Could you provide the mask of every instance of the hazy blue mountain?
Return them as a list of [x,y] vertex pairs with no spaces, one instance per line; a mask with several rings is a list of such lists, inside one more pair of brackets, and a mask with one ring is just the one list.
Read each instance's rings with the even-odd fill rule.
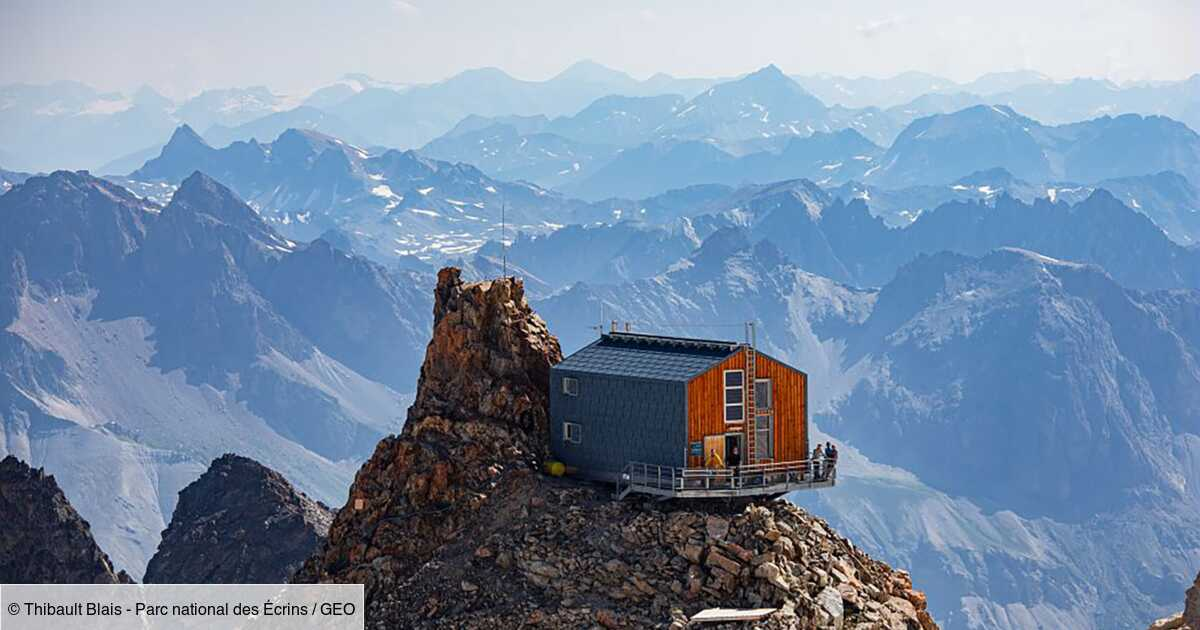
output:
[[793,75],[793,79],[827,104],[855,108],[878,107],[906,123],[916,116],[955,111],[977,104],[1004,105],[1047,124],[1064,124],[1109,115],[1128,113],[1169,116],[1197,129],[1200,125],[1200,74],[1178,81],[1136,82],[1119,85],[1107,80],[1085,78],[1057,81],[1035,71],[1018,70],[989,73],[965,84],[923,73],[911,72],[884,79],[865,77],[854,78],[832,75]]
[[30,174],[21,172],[11,171],[0,169],[0,194],[6,192],[14,186],[23,182],[31,176]]
[[[598,225],[570,225],[549,234],[529,236],[523,233],[518,235],[506,251],[509,262],[530,274],[552,291],[578,281],[589,282],[614,283],[649,277],[666,270],[669,266],[688,257],[701,241],[686,218],[670,227],[655,227],[630,221]],[[502,253],[498,243],[492,242],[480,250],[479,255],[498,261]]]
[[[1020,514],[1074,521],[1093,513],[1126,508],[1134,487],[1156,482],[1158,491],[1171,491],[1170,475],[1178,468],[1156,454],[1167,435],[1200,425],[1200,373],[1187,340],[1171,329],[1169,313],[1162,313],[1153,296],[1125,291],[1097,267],[1062,262],[1022,250],[1001,250],[977,260],[946,253],[920,257],[903,267],[879,295],[874,312],[849,344],[848,363],[870,354],[887,364],[893,383],[864,383],[839,407],[839,418],[826,426],[874,459],[881,455],[951,494],[968,495],[1014,509]],[[963,387],[957,399],[949,391],[957,381]],[[1194,293],[1185,311],[1200,306]],[[992,389],[976,389],[985,383],[1006,383]],[[909,446],[897,453],[894,447],[900,440]],[[894,398],[905,390],[911,403]],[[938,401],[931,407],[916,400]]]
[[1026,85],[988,96],[993,102],[1006,103],[1047,123],[1061,124],[1103,116],[1130,113],[1167,116],[1182,121],[1194,130],[1200,129],[1200,118],[1196,117],[1196,106],[1200,101],[1200,73],[1182,81],[1175,81],[1118,85],[1105,80],[1080,78],[1062,82],[1049,82]]
[[883,150],[854,130],[846,129],[836,132],[816,132],[806,137],[790,136],[780,151],[758,151],[738,158],[708,142],[692,141],[645,144],[622,152],[588,177],[559,186],[565,193],[587,199],[595,199],[610,196],[638,197],[652,195],[670,189],[708,183],[731,185],[762,184],[797,178],[808,178],[825,185],[863,177],[873,169]]
[[799,178],[811,179],[821,185],[844,181],[850,178],[860,177],[873,168],[884,150],[853,129],[845,129],[835,132],[816,132],[806,137],[790,139],[780,153],[761,152],[741,157],[736,168],[742,180],[762,183]]
[[[1195,562],[1200,535],[1186,523],[1200,516],[1200,498],[1195,489],[1197,434],[1197,339],[1192,321],[1200,309],[1200,296],[1194,291],[1147,293],[1123,289],[1099,268],[1054,260],[1023,250],[1001,250],[976,259],[944,253],[916,259],[879,293],[870,316],[850,339],[845,365],[863,375],[851,392],[818,422],[871,460],[912,472],[918,480],[859,480],[856,504],[883,502],[906,515],[870,525],[872,514],[839,499],[821,500],[817,509],[835,511],[838,521],[855,523],[869,546],[914,535],[915,543],[899,543],[896,558],[910,561],[915,575],[942,574],[931,589],[931,602],[941,592],[939,607],[962,607],[938,617],[948,627],[1044,627],[1123,628],[1144,626],[1169,607],[1169,594],[1182,587]],[[915,524],[914,519],[929,518],[937,526]],[[1035,583],[1020,576],[1041,575]]]
[[718,84],[687,102],[662,128],[662,134],[686,138],[711,138],[719,140],[737,140],[764,135],[804,135],[811,132],[810,127],[823,121],[826,106],[772,64],[739,79]]
[[304,99],[301,105],[319,109],[326,110],[343,102],[359,92],[371,88],[388,89],[399,92],[408,89],[411,85],[380,80],[362,73],[348,73],[332,84],[316,89]]
[[349,482],[355,467],[382,435],[396,430],[402,422],[406,388],[411,387],[430,323],[430,299],[414,277],[390,273],[372,262],[343,253],[320,241],[300,247],[277,234],[230,191],[200,173],[188,177],[165,208],[136,197],[118,186],[80,173],[60,172],[29,179],[0,198],[0,398],[0,450],[49,469],[119,566],[140,575],[173,508],[176,492],[202,471],[208,459],[226,452],[240,452],[272,463],[312,495],[335,501]]
[[[510,179],[523,179],[548,187],[561,187],[585,178],[617,156],[622,147],[645,142],[682,103],[683,97],[672,95],[637,97],[613,95],[598,99],[576,114],[549,119],[544,116],[503,116],[491,118],[474,115],[466,117],[445,134],[433,140],[419,150],[422,154],[438,159],[471,163],[492,176]],[[624,194],[623,190],[612,190],[610,195]]]
[[660,226],[675,223],[677,219],[693,216],[703,212],[712,204],[717,204],[735,191],[732,187],[718,184],[699,184],[671,190],[649,197],[634,199],[614,197],[589,204],[586,216],[580,217],[589,223],[613,223],[625,220],[632,220]]
[[430,144],[443,140],[452,139],[464,135],[484,130],[494,126],[507,126],[516,129],[519,134],[524,135],[540,133],[546,130],[550,119],[543,115],[534,115],[528,116],[512,115],[489,117],[472,114],[464,118],[448,131],[430,142]]
[[1026,180],[1045,180],[1051,177],[1051,164],[1037,140],[1028,130],[1039,124],[1006,107],[975,106],[952,114],[931,116],[916,120],[904,130],[880,160],[879,169],[866,174],[866,181],[893,188],[922,184],[949,182],[971,172],[999,166]]
[[903,227],[915,221],[921,214],[951,201],[978,201],[992,203],[1003,194],[1028,203],[1040,198],[1075,203],[1084,200],[1095,188],[1067,183],[1036,184],[1020,179],[1005,169],[997,167],[968,174],[946,185],[919,185],[895,189],[888,189],[855,181],[830,189],[832,195],[846,202],[859,198],[867,203],[873,215],[880,216],[890,227]]
[[588,200],[596,200],[612,197],[637,198],[651,196],[667,190],[705,183],[722,183],[726,178],[722,175],[737,159],[711,143],[700,141],[682,141],[678,142],[648,143],[624,150],[615,159],[597,169],[587,178],[570,182],[560,187],[566,194]]
[[138,169],[147,161],[160,154],[164,145],[156,144],[116,158],[97,167],[94,172],[101,175],[121,177]]
[[272,94],[264,88],[210,90],[177,105],[145,85],[130,96],[113,92],[101,92],[81,83],[58,82],[47,85],[0,85],[0,101],[6,104],[0,110],[0,148],[13,158],[4,162],[8,167],[48,171],[60,168],[85,168],[97,170],[116,161],[161,145],[181,120],[202,131],[215,124],[234,125],[269,114],[288,105],[286,99]]
[[1061,145],[1061,178],[1070,181],[1094,182],[1103,179],[1152,174],[1167,170],[1175,171],[1195,183],[1200,183],[1200,135],[1182,123],[1160,116],[1142,116],[1135,114],[1124,114],[1114,118],[1107,116],[1084,122],[1045,129],[1046,135]]
[[403,148],[421,146],[449,130],[465,117],[471,114],[488,117],[515,115],[542,115],[553,117],[574,114],[600,97],[616,94],[647,96],[662,93],[693,92],[688,83],[661,79],[639,82],[625,75],[590,62],[583,62],[546,81],[522,81],[494,68],[469,70],[438,83],[411,87],[402,91],[379,88],[367,88],[330,107],[328,112],[357,126],[358,132],[374,144]]
[[981,97],[1014,90],[1027,86],[1042,85],[1053,83],[1050,78],[1038,72],[1029,70],[1010,71],[987,73],[968,83],[959,83],[943,77],[921,72],[906,72],[888,78],[860,77],[854,78],[829,74],[795,75],[791,77],[807,90],[828,104],[856,108],[876,107],[884,109],[900,106],[926,96],[944,96],[958,93]]
[[1010,91],[1028,86],[1040,86],[1054,83],[1053,79],[1039,72],[1031,70],[1012,70],[986,73],[972,81],[961,85],[961,90],[965,92],[987,96]]
[[254,139],[265,141],[277,137],[289,129],[312,130],[356,144],[367,144],[367,140],[356,131],[355,126],[319,109],[307,106],[302,106],[293,109],[272,113],[232,127],[219,124],[215,124],[207,128],[203,135],[206,141],[215,146],[225,146],[237,141],[248,141]]
[[1194,184],[1186,178],[1172,171],[1164,171],[1156,174],[1103,180],[1094,185],[1109,191],[1128,206],[1147,215],[1174,241],[1182,245],[1193,245],[1200,242],[1200,192]]
[[1035,198],[1029,204],[1000,191],[979,192],[979,180],[1000,184],[1007,179],[1014,191],[1024,184],[1002,171],[986,171],[960,181],[977,183],[950,185],[949,193],[961,193],[968,200],[943,202],[903,227],[893,227],[867,208],[869,202],[858,195],[848,201],[803,180],[742,189],[701,209],[708,215],[691,217],[700,238],[707,236],[706,224],[746,226],[756,238],[768,238],[803,269],[858,286],[880,286],[887,283],[899,268],[918,255],[949,251],[978,256],[1000,247],[1016,247],[1033,250],[1055,258],[1098,264],[1125,286],[1145,289],[1200,288],[1200,251],[1173,243],[1147,215],[1130,208],[1104,189],[1095,189],[1074,203]]
[[1181,123],[1161,117],[1145,117],[1129,114],[1113,118],[1107,116],[1083,122],[1057,126],[1046,126],[1007,107],[978,105],[949,114],[940,114],[918,119],[907,127],[879,161],[879,168],[864,175],[865,182],[891,188],[950,182],[971,172],[1000,167],[1027,181],[1073,181],[1092,182],[1102,179],[1155,173],[1165,170],[1173,170],[1195,181],[1200,177],[1200,136]]
[[672,93],[653,96],[634,96],[612,95],[597,99],[577,113],[556,118],[548,123],[546,130],[577,141],[598,144],[630,146],[642,143],[654,137],[664,123],[684,106],[685,98]]
[[117,93],[103,93],[83,84],[72,82],[59,82],[46,85],[14,84],[0,87],[0,151],[5,154],[4,167],[30,171],[47,171],[59,168],[93,168],[119,157],[161,142],[175,125],[168,110],[158,105],[143,104]]
[[206,130],[215,125],[226,127],[233,127],[284,109],[289,104],[285,97],[274,94],[263,85],[243,88],[230,88],[206,90],[180,103],[174,113],[178,120],[197,129]]
[[902,227],[911,223],[923,213],[951,201],[974,201],[993,202],[1003,194],[1028,203],[1040,198],[1074,204],[1084,200],[1098,189],[1106,189],[1130,208],[1147,216],[1172,240],[1185,247],[1200,240],[1200,194],[1192,183],[1177,173],[1166,171],[1154,174],[1108,179],[1087,185],[1069,182],[1032,183],[1017,178],[1001,167],[970,174],[947,185],[922,185],[896,189],[887,189],[853,181],[829,190],[834,196],[848,202],[860,198],[867,203],[873,215],[880,216],[890,227]]
[[510,231],[542,232],[590,217],[588,205],[525,183],[511,183],[492,179],[471,165],[433,160],[411,152],[389,151],[373,154],[338,139],[309,131],[288,130],[271,143],[236,142],[222,149],[212,148],[188,127],[180,127],[159,156],[121,182],[140,189],[155,181],[170,186],[198,169],[232,188],[285,236],[306,242],[336,227],[355,242],[354,250],[384,263],[401,256],[418,255],[426,258],[457,257],[471,252],[500,232],[504,210]]
[[525,180],[547,187],[558,187],[586,176],[613,158],[620,151],[615,145],[584,144],[553,133],[535,133],[523,136],[516,127],[505,124],[496,124],[482,129],[438,138],[421,148],[420,153],[435,159],[469,163],[494,177],[512,180]]
[[[998,247],[1010,246],[1033,250],[1055,258],[1098,264],[1125,286],[1147,289],[1172,288],[1200,288],[1200,251],[1176,245],[1144,215],[1133,211],[1102,188],[1075,205],[1038,200],[1029,205],[1005,195],[991,205],[974,202],[952,202],[924,214],[910,226],[899,231],[895,249],[875,260],[891,259],[875,270],[877,283],[887,280],[896,268],[919,254],[947,250],[977,255]],[[862,249],[864,270],[872,265],[865,261],[877,255]]]
[[805,75],[791,75],[792,79],[823,102],[830,105],[840,105],[852,108],[877,107],[884,108],[902,104],[927,93],[939,93],[958,85],[949,79],[922,72],[906,72],[889,78],[859,77],[853,78],[827,74]]

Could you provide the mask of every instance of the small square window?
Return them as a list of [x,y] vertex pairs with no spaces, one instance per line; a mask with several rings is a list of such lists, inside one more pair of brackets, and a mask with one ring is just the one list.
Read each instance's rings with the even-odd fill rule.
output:
[[562,390],[565,395],[572,396],[579,396],[579,382],[577,378],[571,377],[563,377],[562,382]]
[[579,423],[565,422],[563,424],[563,436],[564,442],[577,444],[581,443],[582,435],[582,427]]

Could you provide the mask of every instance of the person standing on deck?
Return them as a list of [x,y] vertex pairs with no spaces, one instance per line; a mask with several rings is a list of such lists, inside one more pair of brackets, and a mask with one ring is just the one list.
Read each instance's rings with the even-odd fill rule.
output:
[[821,476],[821,459],[822,461],[824,451],[821,444],[818,442],[812,453],[811,459],[812,475],[814,481],[819,481]]
[[836,471],[837,453],[836,446],[831,442],[826,444],[824,453],[826,464],[826,477],[832,478]]
[[720,469],[724,468],[724,461],[715,449],[710,449],[709,457],[707,463],[708,468],[715,469]]

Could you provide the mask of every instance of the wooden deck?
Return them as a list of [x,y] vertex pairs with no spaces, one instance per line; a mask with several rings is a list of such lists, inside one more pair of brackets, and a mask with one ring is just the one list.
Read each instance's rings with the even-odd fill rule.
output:
[[811,460],[798,460],[789,462],[768,463],[734,468],[711,469],[707,468],[680,468],[633,462],[626,465],[616,483],[616,497],[619,501],[633,492],[668,498],[700,498],[776,496],[799,490],[826,488],[836,485],[836,467],[828,471],[822,461],[821,476],[815,476]]

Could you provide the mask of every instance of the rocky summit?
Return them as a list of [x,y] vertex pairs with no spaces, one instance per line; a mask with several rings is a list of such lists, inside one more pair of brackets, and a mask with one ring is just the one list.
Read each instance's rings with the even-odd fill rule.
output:
[[11,455],[0,461],[0,533],[0,583],[72,584],[83,583],[111,584],[132,582],[124,571],[116,571],[106,554],[102,552],[93,539],[89,525],[73,508],[52,476],[39,469],[34,469]]
[[754,625],[765,628],[936,628],[921,592],[914,590],[908,575],[870,558],[820,520],[784,501],[687,503],[632,499],[614,502],[611,487],[545,475],[538,470],[548,447],[547,406],[548,368],[562,358],[558,343],[525,301],[522,281],[512,278],[464,285],[457,269],[443,269],[436,290],[435,327],[422,370],[417,396],[402,434],[383,440],[357,475],[346,503],[334,520],[327,543],[295,577],[296,581],[365,583],[368,627],[453,628],[540,627],[682,628],[691,616],[707,608],[774,608]]
[[283,583],[324,540],[333,515],[327,507],[299,492],[278,473],[248,458],[227,454],[216,459],[203,475],[180,492],[178,505],[156,553],[150,561],[145,576],[146,583]]
[[1150,626],[1149,630],[1200,630],[1200,573],[1198,573],[1192,586],[1186,591],[1185,600],[1185,607],[1183,612],[1157,621]]

